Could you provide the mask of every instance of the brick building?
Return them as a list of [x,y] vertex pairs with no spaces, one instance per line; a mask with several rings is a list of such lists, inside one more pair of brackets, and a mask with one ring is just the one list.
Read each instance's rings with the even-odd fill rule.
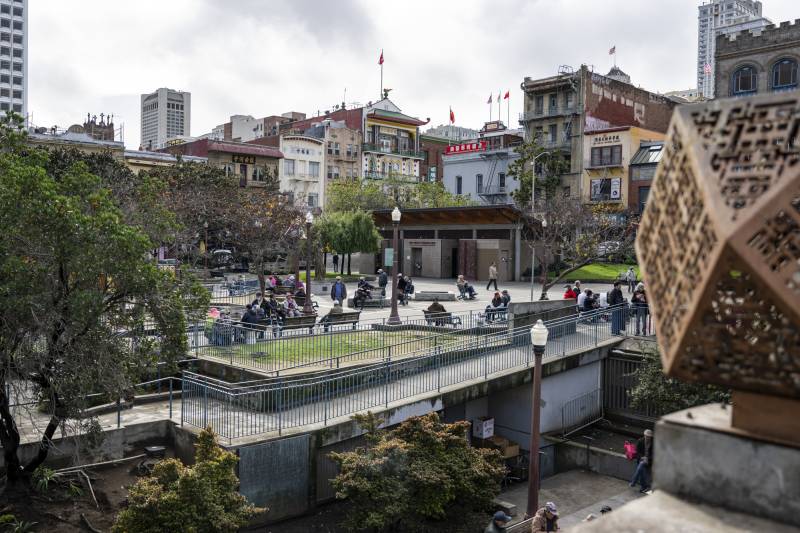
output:
[[189,142],[168,146],[158,151],[178,155],[187,155],[207,158],[208,164],[218,166],[224,169],[226,173],[238,176],[240,187],[264,187],[270,177],[278,178],[278,166],[283,156],[279,149],[274,147],[254,145],[254,144],[229,141],[218,141],[210,139],[199,139]]
[[636,215],[642,215],[647,202],[653,178],[663,153],[664,147],[664,141],[648,142],[643,141],[631,160],[629,167],[629,192],[627,204],[630,212]]
[[715,97],[743,96],[767,92],[793,90],[798,89],[798,64],[800,64],[800,18],[793,23],[783,21],[779,26],[767,25],[763,29],[718,36],[716,41],[715,68]]
[[667,131],[672,112],[677,103],[670,99],[632,85],[627,75],[616,67],[605,76],[591,71],[583,64],[576,72],[568,67],[562,67],[558,75],[540,79],[525,78],[521,85],[525,96],[524,111],[520,116],[520,123],[524,126],[526,139],[537,137],[544,148],[552,152],[559,152],[569,162],[570,172],[562,176],[562,189],[564,194],[576,197],[583,196],[581,178],[585,159],[583,135],[587,132],[624,126],[633,126],[663,133]]
[[423,159],[420,166],[420,179],[424,181],[442,181],[443,177],[443,156],[452,141],[435,136],[420,134],[419,138],[420,142],[420,150],[423,154]]

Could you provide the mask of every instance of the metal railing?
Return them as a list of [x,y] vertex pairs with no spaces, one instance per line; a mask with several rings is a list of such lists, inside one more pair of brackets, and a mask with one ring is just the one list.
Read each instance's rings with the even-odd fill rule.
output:
[[293,368],[317,366],[338,369],[344,364],[397,357],[436,347],[458,336],[477,335],[476,330],[485,333],[491,328],[506,327],[506,314],[501,312],[488,316],[484,312],[469,311],[462,313],[450,313],[450,321],[434,318],[426,318],[422,315],[401,317],[401,326],[387,326],[387,318],[364,319],[354,323],[324,323],[324,317],[313,325],[287,329],[276,321],[272,324],[256,325],[224,320],[195,325],[188,331],[190,352],[193,357],[219,359],[232,365],[248,367],[276,374]]
[[362,152],[375,152],[396,155],[403,157],[422,159],[424,158],[424,152],[413,150],[406,150],[394,148],[389,148],[371,143],[362,143]]
[[562,430],[562,436],[567,436],[603,418],[603,398],[602,389],[598,388],[575,398],[564,403],[561,408]]
[[[398,359],[391,354],[384,360],[355,367],[295,376],[277,376],[251,382],[231,384],[186,371],[183,375],[182,404],[182,422],[199,428],[211,424],[221,436],[231,439],[257,434],[282,431],[311,424],[326,424],[330,420],[377,408],[386,408],[392,403],[473,380],[488,380],[494,373],[530,366],[533,360],[529,326],[472,336],[458,336],[404,355]],[[625,317],[627,305],[547,322],[550,334],[544,357],[545,361],[591,348],[625,333],[630,324]],[[613,322],[604,320],[607,314],[617,315]],[[612,328],[620,327],[619,333],[612,333]]]

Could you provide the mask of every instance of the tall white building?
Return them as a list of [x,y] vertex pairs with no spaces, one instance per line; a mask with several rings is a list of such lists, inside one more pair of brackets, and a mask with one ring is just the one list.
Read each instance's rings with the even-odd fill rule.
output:
[[713,98],[715,85],[715,42],[718,35],[760,28],[772,23],[762,16],[762,2],[752,0],[711,0],[702,4],[698,8],[698,45],[697,68],[697,85],[698,91],[704,98]]
[[143,149],[149,150],[163,148],[169,139],[190,136],[191,96],[190,92],[177,91],[165,88],[161,88],[152,93],[141,95],[141,137],[140,144]]
[[13,111],[27,118],[28,108],[28,47],[27,43],[28,29],[28,0],[0,0],[0,111]]

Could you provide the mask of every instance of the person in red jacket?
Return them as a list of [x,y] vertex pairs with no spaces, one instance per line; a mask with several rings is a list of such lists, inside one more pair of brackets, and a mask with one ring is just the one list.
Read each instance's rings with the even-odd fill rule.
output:
[[566,286],[565,284],[565,292],[563,296],[564,299],[576,299],[578,295],[577,294],[572,288],[571,284],[567,284]]

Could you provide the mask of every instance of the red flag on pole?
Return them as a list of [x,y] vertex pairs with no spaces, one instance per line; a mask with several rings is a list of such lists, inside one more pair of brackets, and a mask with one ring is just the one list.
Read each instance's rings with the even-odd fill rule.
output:
[[506,91],[505,95],[504,95],[503,99],[508,99],[510,96],[510,91]]
[[493,97],[491,93],[488,99],[487,104],[491,104],[493,100]]
[[381,65],[384,63],[384,59],[383,50],[381,50],[381,52],[378,64]]
[[455,119],[454,113],[452,109],[452,107],[450,107],[450,120],[451,124],[453,124]]
[[616,48],[617,47],[613,46],[612,47],[609,51],[609,55],[614,55],[616,52]]

